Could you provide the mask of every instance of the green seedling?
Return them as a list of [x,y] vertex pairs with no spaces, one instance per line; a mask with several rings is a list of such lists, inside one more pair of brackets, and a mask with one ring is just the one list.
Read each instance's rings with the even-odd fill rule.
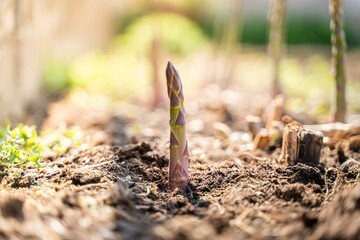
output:
[[169,122],[170,128],[170,152],[169,171],[168,176],[169,186],[172,191],[176,188],[184,189],[189,182],[188,163],[189,158],[188,145],[186,135],[186,125],[184,103],[184,98],[182,85],[180,77],[177,71],[174,67],[169,61],[166,69],[167,87],[168,96],[170,100],[170,118]]
[[82,146],[83,144],[83,134],[80,128],[76,126],[72,126],[74,127],[56,129],[55,131],[53,130],[49,130],[42,134],[42,143],[43,147],[49,151],[54,152],[58,154],[62,154],[67,152],[72,148],[77,148]]
[[0,129],[0,166],[9,168],[14,167],[26,167],[30,164],[34,164],[40,167],[44,167],[41,163],[42,157],[39,153],[41,147],[40,142],[38,135],[34,126],[28,126],[20,124],[15,128],[11,130],[9,126]]

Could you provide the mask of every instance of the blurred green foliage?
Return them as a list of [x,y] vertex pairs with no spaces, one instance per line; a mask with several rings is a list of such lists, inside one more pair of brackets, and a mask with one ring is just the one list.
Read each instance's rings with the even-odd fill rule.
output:
[[123,99],[133,95],[142,96],[147,95],[150,88],[151,76],[152,69],[149,60],[153,41],[159,41],[160,51],[166,53],[167,57],[175,55],[184,57],[199,51],[201,47],[207,44],[207,40],[199,27],[184,16],[171,13],[153,13],[140,18],[127,27],[124,33],[117,36],[107,52],[96,50],[81,56],[72,63],[69,70],[69,76],[74,87],[85,90],[91,94],[104,94],[111,99]]
[[68,76],[69,61],[62,59],[48,57],[47,59],[46,57],[43,75],[43,80],[42,85],[44,90],[50,93],[57,93],[62,92],[67,89],[71,86],[71,83],[69,75]]
[[288,59],[282,63],[281,70],[281,79],[283,79],[282,83],[286,94],[289,98],[287,102],[287,108],[298,114],[306,113],[307,116],[314,117],[323,117],[329,114],[331,103],[335,93],[333,83],[334,85],[333,79],[329,70],[331,65],[323,58],[319,56],[314,56],[300,62],[295,59]]
[[[302,115],[312,119],[328,118],[331,114],[332,108],[335,98],[335,83],[330,70],[330,62],[325,58],[318,55],[313,56],[301,61],[294,58],[287,58],[283,60],[280,71],[281,75],[282,83],[286,96],[288,96],[287,103],[287,109],[298,115]],[[349,81],[347,90],[348,96],[348,105],[350,112],[359,112],[359,105],[360,97],[358,93],[360,86],[357,82]]]
[[[210,39],[215,38],[214,17],[202,12],[197,15],[187,11],[187,17],[176,13],[152,12],[150,6],[148,10],[143,12],[130,12],[123,20],[121,30],[106,50],[94,50],[83,55],[70,62],[59,60],[49,59],[46,66],[44,77],[45,81],[44,86],[49,92],[70,88],[84,90],[91,96],[98,95],[105,95],[111,100],[127,99],[131,97],[142,97],[147,99],[152,89],[151,83],[153,71],[151,60],[151,50],[155,41],[159,44],[161,64],[170,58],[180,59],[188,64],[182,74],[185,81],[190,81],[192,89],[197,84],[190,76],[194,75],[197,80],[205,75],[202,72],[191,67],[193,62],[189,61],[191,56],[202,58],[213,57],[212,52],[213,48],[208,48]],[[305,59],[301,58],[314,53],[308,53],[297,57],[286,57],[283,61],[281,71],[281,77],[284,90],[289,97],[288,108],[299,114],[303,113],[313,118],[329,116],[334,97],[334,82],[330,72],[330,59],[322,56],[315,56]],[[267,79],[269,74],[269,62],[265,55],[268,35],[268,28],[267,15],[262,16],[243,17],[241,25],[241,42],[252,44],[261,44],[266,47],[260,48],[262,56],[255,56],[262,64],[254,62],[246,53],[239,58],[243,70],[239,71],[239,82],[246,78],[244,85],[250,88],[259,88],[259,82],[248,79]],[[287,44],[321,44],[327,47],[316,52],[321,54],[325,52],[330,53],[330,40],[329,19],[325,16],[300,16],[292,15],[287,17],[286,36]],[[356,93],[360,86],[350,78],[348,92],[349,109],[359,113],[360,109],[358,104],[360,96]],[[360,46],[360,38],[350,26],[350,21],[345,21],[345,30],[349,48]],[[270,88],[270,82],[260,84],[264,91]],[[218,47],[220,42],[212,41],[214,49]],[[215,59],[200,60],[211,64]],[[257,52],[260,46],[255,46],[251,51]]]
[[[298,16],[294,15],[288,18],[286,29],[287,35],[287,44],[317,44],[330,45],[330,41],[329,18],[312,16]],[[354,28],[349,28],[354,23],[349,20],[345,19],[345,32],[347,44],[349,48],[360,46],[360,36],[354,32]]]
[[[299,16],[294,15],[286,17],[286,43],[290,45],[318,44],[323,45],[330,45],[330,41],[329,18],[318,16]],[[239,43],[266,45],[268,42],[268,23],[266,15],[262,16],[253,16],[243,17],[239,31]],[[360,47],[360,35],[355,32],[354,27],[348,27],[355,24],[345,17],[345,31],[347,44],[349,48]],[[203,32],[210,38],[214,38],[215,32],[214,34],[213,22],[209,19],[199,22],[201,27],[203,28]]]
[[205,44],[207,40],[200,27],[189,19],[181,15],[173,13],[164,13],[161,12],[157,13],[152,13],[139,18],[130,24],[125,30],[123,34],[121,34],[116,38],[115,43],[116,47],[122,49],[127,49],[128,51],[141,53],[148,52],[155,38],[157,39],[165,50],[170,53],[186,55],[192,53]]
[[69,74],[72,84],[75,89],[83,90],[94,96],[99,95],[104,95],[113,100],[122,99],[136,95],[144,95],[150,84],[148,78],[147,69],[142,60],[131,54],[119,54],[114,52],[108,53],[100,51],[93,51],[78,58],[72,63],[69,70]]

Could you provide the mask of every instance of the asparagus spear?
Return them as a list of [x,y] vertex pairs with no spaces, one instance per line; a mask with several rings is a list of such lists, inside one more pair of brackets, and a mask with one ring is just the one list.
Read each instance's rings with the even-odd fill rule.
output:
[[284,45],[285,20],[286,8],[286,0],[272,0],[270,7],[270,19],[269,17],[270,25],[269,41],[268,48],[268,52],[271,58],[272,62],[272,88],[273,86],[272,94],[274,97],[281,94],[280,73],[280,64],[282,56]]
[[186,138],[186,125],[184,103],[184,98],[181,80],[179,75],[177,71],[170,61],[169,61],[166,69],[167,87],[168,96],[170,100],[170,118],[169,122],[170,128],[170,156],[168,178],[170,190],[174,190],[176,188],[184,189],[189,182],[188,163],[189,156],[187,139]]
[[346,85],[345,62],[346,42],[343,24],[342,13],[342,6],[343,0],[330,0],[330,10],[331,22],[330,26],[331,32],[332,54],[332,68],[333,74],[335,78],[336,84],[336,102],[335,121],[344,122],[346,114]]

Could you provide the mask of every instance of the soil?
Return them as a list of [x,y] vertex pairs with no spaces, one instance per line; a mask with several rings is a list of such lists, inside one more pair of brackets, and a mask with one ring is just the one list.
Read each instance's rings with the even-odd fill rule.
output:
[[165,110],[150,111],[129,105],[118,105],[109,111],[89,106],[76,105],[67,100],[62,100],[50,106],[43,128],[78,124],[87,136],[90,146],[82,150],[71,149],[68,153],[57,156],[48,156],[44,159],[46,167],[23,169],[20,177],[2,176],[0,198],[0,239],[213,239],[360,239],[360,153],[351,150],[351,158],[341,164],[337,160],[336,149],[324,148],[319,166],[311,166],[300,163],[294,166],[284,166],[277,163],[280,152],[279,147],[268,152],[241,149],[241,143],[225,140],[211,130],[211,124],[217,121],[226,122],[234,132],[244,129],[244,120],[229,107],[226,111],[221,107],[217,109],[206,108],[195,115],[189,114],[188,125],[191,158],[190,165],[191,182],[185,190],[170,191],[167,186],[168,148],[168,137],[167,114]]

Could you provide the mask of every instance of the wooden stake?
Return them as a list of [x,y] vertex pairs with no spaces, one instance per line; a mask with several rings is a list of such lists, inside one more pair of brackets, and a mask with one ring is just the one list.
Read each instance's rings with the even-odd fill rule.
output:
[[323,142],[323,137],[321,133],[310,131],[312,130],[302,129],[300,133],[300,137],[299,156],[299,162],[308,163],[314,164],[315,165],[319,164]]
[[296,162],[298,158],[299,152],[299,139],[298,134],[301,130],[303,126],[295,125],[293,126],[289,125],[284,128],[283,137],[282,147],[281,154],[279,159],[280,163],[284,163],[288,165],[294,165]]
[[294,165],[300,162],[307,164],[311,164],[316,165],[319,163],[320,156],[323,143],[323,137],[321,133],[305,129],[300,125],[290,125],[285,126],[284,130],[282,148],[281,154],[279,158],[279,163],[284,163],[288,165]]

